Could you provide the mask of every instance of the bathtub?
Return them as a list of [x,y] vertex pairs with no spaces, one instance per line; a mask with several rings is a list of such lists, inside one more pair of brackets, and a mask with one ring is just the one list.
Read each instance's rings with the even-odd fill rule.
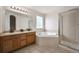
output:
[[54,32],[38,32],[35,34],[39,37],[58,37],[58,34]]
[[37,44],[44,47],[56,47],[58,43],[58,35],[56,33],[52,32],[38,32],[36,33],[37,37]]

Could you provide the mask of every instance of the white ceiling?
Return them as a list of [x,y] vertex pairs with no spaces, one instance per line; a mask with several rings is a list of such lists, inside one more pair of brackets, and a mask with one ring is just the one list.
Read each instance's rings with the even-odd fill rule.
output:
[[77,8],[79,7],[77,6],[26,6],[26,7],[37,11],[42,13],[47,14],[53,12],[62,12],[70,9]]

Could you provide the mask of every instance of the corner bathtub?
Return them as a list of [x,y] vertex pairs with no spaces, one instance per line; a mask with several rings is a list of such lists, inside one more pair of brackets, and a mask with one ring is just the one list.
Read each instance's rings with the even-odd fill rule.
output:
[[37,37],[37,44],[42,46],[51,47],[56,47],[58,43],[58,35],[56,33],[52,32],[38,32],[36,33]]

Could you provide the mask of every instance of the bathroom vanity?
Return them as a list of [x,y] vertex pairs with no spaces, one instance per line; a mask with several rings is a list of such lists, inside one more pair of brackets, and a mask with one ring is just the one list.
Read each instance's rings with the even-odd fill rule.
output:
[[[0,15],[1,15],[0,18],[1,19],[0,22],[0,52],[13,52],[13,51],[21,48],[29,45],[35,43],[36,39],[36,32],[34,31],[35,29],[34,21],[35,23],[33,16],[32,17],[30,13],[26,14],[28,13],[25,12],[14,9],[9,6],[7,7],[1,7],[0,10],[1,14]],[[21,8],[20,6],[19,8]]]
[[15,50],[19,49],[23,47],[28,46],[34,43],[35,43],[36,39],[36,32],[28,31],[23,31],[25,32],[20,32],[6,33],[0,34],[0,52],[5,52],[3,53],[9,52],[13,52]]

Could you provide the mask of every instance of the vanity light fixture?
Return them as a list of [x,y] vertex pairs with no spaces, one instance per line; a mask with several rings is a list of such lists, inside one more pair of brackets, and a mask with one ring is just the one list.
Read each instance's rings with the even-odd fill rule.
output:
[[19,7],[12,6],[9,8],[16,10],[27,13],[27,10]]

